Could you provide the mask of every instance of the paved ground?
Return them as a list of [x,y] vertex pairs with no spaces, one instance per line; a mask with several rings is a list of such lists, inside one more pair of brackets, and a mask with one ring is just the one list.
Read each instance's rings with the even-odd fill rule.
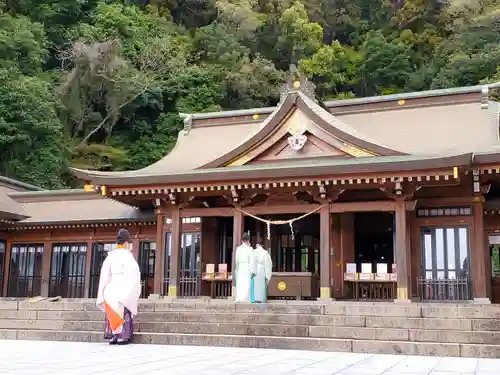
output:
[[500,375],[500,359],[484,359],[446,358],[338,353],[253,349],[203,347],[140,345],[132,345],[125,347],[112,347],[103,344],[22,341],[0,341],[0,375],[26,375],[65,374],[72,375],[95,374],[137,375],[141,374],[158,375],[230,375],[274,375],[278,374],[303,375],[401,375]]

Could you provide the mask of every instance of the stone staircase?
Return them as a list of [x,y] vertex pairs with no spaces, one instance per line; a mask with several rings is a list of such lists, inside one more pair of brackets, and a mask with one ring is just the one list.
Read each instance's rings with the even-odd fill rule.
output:
[[[228,346],[293,349],[371,353],[500,358],[500,305],[452,304],[417,304],[346,302],[278,302],[259,305],[235,304],[229,301],[207,300],[160,300],[153,302],[145,300],[140,303],[140,313],[135,322],[134,342],[157,344]],[[0,339],[85,341],[103,342],[104,315],[96,309],[94,300],[65,300],[57,302],[30,302],[0,299]]]

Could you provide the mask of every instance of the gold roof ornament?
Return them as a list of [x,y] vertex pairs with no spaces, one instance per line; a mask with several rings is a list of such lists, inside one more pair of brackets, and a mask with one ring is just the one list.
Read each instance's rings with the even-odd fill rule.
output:
[[289,76],[285,84],[281,87],[280,99],[283,100],[286,98],[289,93],[298,91],[304,94],[317,103],[317,100],[315,94],[315,85],[307,79],[307,77],[300,73],[296,66],[292,64],[290,67],[290,71]]
[[95,192],[94,185],[90,184],[85,184],[83,190],[84,188],[84,192]]

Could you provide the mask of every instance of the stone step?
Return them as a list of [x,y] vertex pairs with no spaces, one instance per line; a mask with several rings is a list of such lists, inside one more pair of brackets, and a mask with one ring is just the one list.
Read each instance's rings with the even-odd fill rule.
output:
[[[208,312],[188,311],[145,312],[140,311],[136,322],[171,322],[214,323],[273,324],[307,325],[312,326],[343,326],[354,327],[408,329],[446,330],[485,331],[500,331],[500,319],[468,319],[446,318],[410,318],[392,317],[362,316],[324,315],[269,313]],[[15,319],[28,320],[26,319],[77,321],[94,321],[103,322],[104,316],[101,311],[64,311],[46,310],[0,310],[0,319]]]
[[[153,302],[142,300],[139,306],[139,312],[170,312],[193,311],[207,313],[211,312],[224,313],[248,313],[330,315],[390,317],[413,318],[448,318],[452,317],[458,319],[500,319],[500,305],[452,304],[427,304],[413,303],[409,304],[395,303],[337,302],[323,303],[303,301],[297,302],[274,302],[266,304],[235,304],[231,301],[181,300],[160,300]],[[1,300],[0,305],[0,310],[39,311],[85,311],[89,312],[98,311],[93,300],[75,301],[43,302],[34,303],[23,301],[15,301]]]
[[229,323],[201,323],[197,324],[165,322],[163,323],[141,323],[137,324],[138,331],[152,333],[212,334],[221,335],[267,336],[301,337],[322,338],[364,340],[397,341],[478,344],[496,344],[500,342],[500,332],[480,331],[465,331],[406,329],[371,328],[351,327],[310,326],[290,325],[241,324]]
[[[317,325],[352,326],[364,327],[366,324],[366,318],[353,316],[331,316],[321,315],[264,313],[266,314],[248,313],[220,313],[191,311],[163,312],[140,312],[136,320],[138,322],[181,322],[202,323],[206,322],[217,323],[265,324]],[[105,315],[99,311],[29,311],[29,315],[25,314],[25,311],[11,311],[5,310],[0,312],[0,319],[27,319],[50,320],[73,320],[102,321]]]
[[[477,345],[450,343],[446,344],[430,342],[354,340],[309,338],[296,338],[265,336],[224,335],[152,333],[139,333],[134,334],[134,342],[146,344],[181,345],[241,347],[324,351],[388,354],[417,355],[452,357],[467,357],[500,358],[500,345]],[[18,331],[12,330],[10,331],[0,331],[0,338],[26,340],[69,341],[94,342],[103,342],[103,333],[78,331],[52,331],[30,330]]]
[[73,321],[55,320],[41,320],[19,319],[7,320],[9,319],[0,319],[0,330],[43,330],[66,331],[89,331],[104,332],[104,320],[101,316],[101,321],[91,321],[77,320]]
[[[500,332],[492,331],[437,330],[419,329],[350,327],[348,326],[318,326],[271,324],[213,323],[157,322],[137,322],[134,327],[135,332],[154,333],[216,335],[265,336],[292,338],[301,338],[305,337],[327,339],[368,340],[385,341],[402,341],[448,343],[479,344],[493,345],[500,342]],[[0,319],[0,330],[80,331],[103,332],[104,326],[104,321],[73,321],[51,320],[10,320]]]

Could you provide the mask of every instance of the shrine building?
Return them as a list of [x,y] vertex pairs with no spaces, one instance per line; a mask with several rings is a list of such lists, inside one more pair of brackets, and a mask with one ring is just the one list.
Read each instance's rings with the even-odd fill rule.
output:
[[268,290],[269,299],[317,299],[500,302],[500,172],[499,103],[488,100],[488,85],[324,102],[315,97],[314,85],[296,73],[283,86],[277,107],[184,115],[184,126],[172,151],[156,163],[137,171],[107,172],[73,169],[73,173],[86,185],[82,190],[46,190],[6,178],[0,178],[0,290],[2,297],[60,296],[64,298],[96,298],[100,267],[119,227],[130,230],[142,272],[143,298],[165,296],[184,298],[229,298],[235,286],[231,276],[235,251],[245,230],[250,232],[253,244],[260,239],[273,256],[273,278]]

